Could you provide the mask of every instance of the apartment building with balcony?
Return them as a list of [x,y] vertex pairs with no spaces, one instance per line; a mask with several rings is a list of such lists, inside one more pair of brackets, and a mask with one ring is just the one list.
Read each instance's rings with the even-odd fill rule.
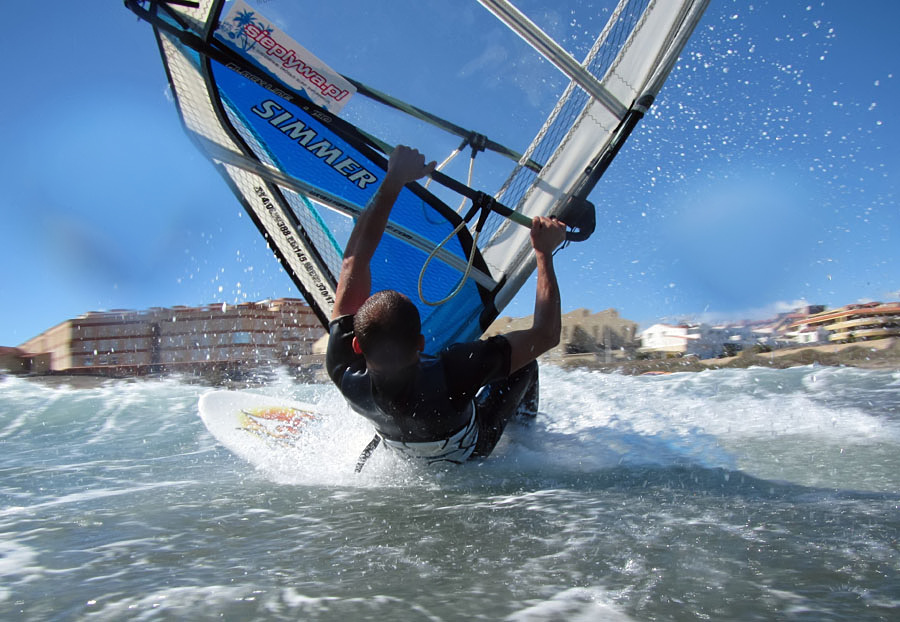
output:
[[824,330],[830,343],[845,343],[900,336],[900,302],[871,302],[847,305],[839,308],[810,315],[792,324],[792,329],[797,331]]

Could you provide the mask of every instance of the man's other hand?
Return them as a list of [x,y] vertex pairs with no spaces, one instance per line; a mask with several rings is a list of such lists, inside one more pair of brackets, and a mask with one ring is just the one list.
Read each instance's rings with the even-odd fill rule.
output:
[[537,253],[552,254],[555,249],[565,240],[566,230],[566,225],[554,217],[535,217],[532,222],[531,233],[531,240],[533,248]]

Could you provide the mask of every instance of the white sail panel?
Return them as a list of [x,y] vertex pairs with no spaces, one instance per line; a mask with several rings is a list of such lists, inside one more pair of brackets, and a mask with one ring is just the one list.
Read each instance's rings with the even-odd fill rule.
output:
[[[655,0],[648,4],[634,28],[601,80],[603,87],[626,107],[632,109],[638,99],[645,95],[655,96],[662,81],[659,74],[661,69],[670,67],[706,6],[706,0]],[[529,217],[559,214],[588,167],[610,146],[620,128],[620,120],[601,102],[591,98],[514,209]],[[510,301],[534,268],[528,231],[511,223],[503,223],[482,251],[485,260],[492,269],[508,275],[508,280],[495,299],[495,304],[500,310]],[[544,137],[539,134],[535,141],[541,141]],[[576,92],[570,89],[570,98]]]

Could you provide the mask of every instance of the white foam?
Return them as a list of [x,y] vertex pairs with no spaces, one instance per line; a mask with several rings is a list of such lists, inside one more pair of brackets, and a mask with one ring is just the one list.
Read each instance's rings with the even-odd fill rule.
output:
[[568,622],[629,622],[635,619],[623,612],[621,607],[615,604],[607,591],[597,587],[592,588],[572,588],[559,593],[546,600],[535,603],[522,610],[510,615],[505,619],[511,622],[539,622],[559,620],[564,620]]
[[11,587],[20,582],[27,582],[38,578],[44,573],[44,569],[36,563],[38,556],[36,551],[30,547],[13,540],[0,539],[0,602],[8,600],[12,594]]
[[[482,464],[469,464],[460,469],[426,468],[404,461],[382,447],[375,451],[360,475],[352,472],[359,454],[373,436],[371,424],[350,410],[333,385],[292,385],[286,382],[264,393],[313,403],[327,415],[308,427],[297,446],[238,453],[268,479],[284,484],[362,487],[429,486],[455,485],[484,478],[565,476],[602,471],[622,465],[672,466],[688,464],[731,470],[758,463],[742,453],[752,440],[774,445],[819,442],[866,443],[900,438],[897,425],[854,406],[834,407],[822,395],[834,390],[835,382],[856,382],[860,370],[803,368],[788,370],[754,369],[683,373],[660,377],[630,377],[543,366],[539,417],[527,427],[511,423],[491,458]],[[862,372],[860,378],[884,384],[886,378]]]
[[[490,460],[461,468],[426,468],[401,460],[383,447],[375,451],[361,474],[354,474],[355,462],[374,434],[370,423],[350,410],[333,384],[300,384],[284,373],[256,392],[315,404],[325,414],[294,447],[243,453],[232,461],[231,472],[252,471],[280,484],[354,487],[439,486],[476,484],[486,478],[579,476],[625,465],[671,466],[688,464],[731,470],[770,461],[770,455],[746,456],[751,447],[769,446],[781,455],[792,455],[808,446],[855,448],[900,443],[900,422],[888,415],[900,391],[900,373],[838,368],[718,370],[653,377],[632,377],[542,366],[540,416],[528,426],[510,425]],[[44,468],[67,473],[86,466],[118,471],[141,469],[145,463],[203,454],[185,465],[228,459],[221,445],[207,432],[196,413],[197,399],[207,388],[174,380],[106,383],[92,388],[44,387],[19,378],[0,382],[0,425],[10,459],[19,450],[24,457],[45,447],[69,447],[67,451],[54,450]],[[122,492],[110,486],[88,493],[70,490],[44,504],[55,505],[89,500],[88,495],[127,494],[129,481],[123,480]],[[0,511],[0,516],[18,514],[30,508],[26,503]],[[890,476],[879,475],[877,490],[891,485]],[[847,452],[840,455],[841,469],[849,463]],[[866,401],[853,399],[863,390]]]
[[0,509],[0,517],[6,517],[24,514],[29,515],[36,511],[65,505],[83,503],[105,498],[138,493],[155,489],[196,485],[200,482],[193,480],[177,480],[173,481],[156,482],[142,485],[130,486],[123,488],[111,488],[88,490],[66,494],[47,501],[25,506],[13,506]]
[[85,601],[85,610],[94,616],[104,619],[127,619],[136,621],[156,619],[165,614],[169,614],[175,619],[191,619],[200,611],[220,610],[226,611],[236,603],[248,598],[252,598],[251,590],[245,587],[214,586],[179,586],[156,591],[146,595],[129,597],[114,601],[106,601],[102,595],[92,596],[88,595]]

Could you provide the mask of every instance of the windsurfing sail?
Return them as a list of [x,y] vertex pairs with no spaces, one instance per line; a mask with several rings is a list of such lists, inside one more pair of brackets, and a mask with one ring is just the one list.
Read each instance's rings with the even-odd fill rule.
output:
[[[414,182],[402,190],[372,264],[373,291],[392,288],[407,294],[420,310],[427,351],[433,353],[453,342],[477,338],[499,314],[535,269],[528,227],[532,216],[553,214],[572,226],[571,239],[586,239],[593,230],[594,208],[586,198],[654,99],[707,4],[707,0],[620,0],[584,61],[577,61],[506,0],[478,0],[572,80],[531,145],[521,153],[335,71],[244,0],[126,0],[127,7],[153,26],[184,129],[219,170],[324,326],[330,317],[341,263],[340,224],[359,215],[383,179],[391,146],[360,118],[351,123],[340,115],[350,99],[362,97],[463,138],[459,149],[470,148],[473,156],[484,149],[508,159],[510,174],[498,188],[478,189],[436,171],[433,177],[441,191]],[[443,198],[449,195],[463,198],[459,209],[450,208]]]

